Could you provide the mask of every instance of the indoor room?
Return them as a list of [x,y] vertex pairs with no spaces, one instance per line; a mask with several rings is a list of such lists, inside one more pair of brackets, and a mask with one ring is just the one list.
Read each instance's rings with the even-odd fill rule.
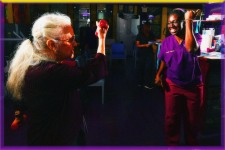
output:
[[[166,146],[170,145],[187,146],[203,146],[224,147],[224,94],[225,90],[224,73],[225,44],[224,39],[225,30],[224,19],[224,2],[222,3],[94,3],[4,3],[2,8],[4,15],[2,19],[4,23],[3,38],[2,42],[4,50],[4,99],[1,109],[4,122],[3,146],[26,146],[31,144],[27,137],[32,135],[35,141],[35,133],[50,134],[50,130],[56,134],[56,123],[52,129],[50,121],[56,122],[62,112],[71,114],[67,117],[62,117],[64,121],[59,125],[66,126],[64,130],[60,127],[60,136],[70,137],[64,133],[68,131],[66,127],[72,128],[73,121],[79,108],[70,109],[74,105],[82,107],[82,120],[85,142],[80,145],[93,146]],[[90,82],[86,82],[80,86],[74,84],[80,83],[83,79],[72,80],[66,87],[63,81],[67,78],[52,77],[54,70],[44,77],[39,71],[35,75],[37,82],[32,79],[25,78],[27,82],[34,82],[34,86],[39,86],[38,81],[47,78],[52,79],[40,88],[36,89],[25,83],[21,86],[27,85],[26,91],[21,94],[29,94],[28,99],[41,100],[29,102],[23,97],[18,101],[13,97],[7,86],[11,61],[20,43],[29,39],[31,43],[37,39],[35,34],[42,31],[41,22],[38,28],[31,33],[34,22],[45,13],[54,13],[56,12],[67,15],[71,20],[73,38],[62,42],[70,42],[74,43],[73,56],[64,62],[69,64],[71,69],[74,64],[79,68],[84,68],[97,59],[104,57],[105,66],[94,68],[97,63],[90,65],[88,69],[94,70],[90,75],[91,79],[98,76]],[[176,127],[168,124],[168,116],[175,112],[166,113],[170,108],[168,95],[174,87],[186,90],[178,85],[174,86],[173,82],[180,83],[175,81],[174,72],[182,79],[193,80],[194,88],[187,86],[193,93],[201,93],[196,97],[200,99],[197,103],[198,107],[189,109],[190,104],[186,102],[186,98],[179,102],[179,106],[174,111],[180,112],[173,116],[177,122]],[[169,67],[178,66],[174,57],[167,61],[167,56],[180,47],[185,46],[190,42],[195,43],[196,49],[188,55],[186,51],[176,57],[190,57],[192,64],[183,64],[171,71]],[[81,103],[69,101],[55,102],[52,98],[54,93],[60,93],[59,88],[66,91],[68,86],[74,87]],[[186,122],[187,118],[197,125],[196,137],[197,145],[192,138],[189,142],[189,131],[193,127]],[[164,51],[173,44],[167,37],[178,37],[180,44],[169,51]],[[179,137],[178,143],[168,143],[167,131],[169,137],[176,132]],[[51,90],[49,83],[57,83],[58,89]],[[144,47],[150,47],[149,52],[143,53],[139,51]],[[176,13],[170,13],[175,10],[183,13],[183,19]],[[58,44],[60,39],[53,38],[49,40]],[[194,71],[189,74],[186,68],[190,68]],[[44,144],[39,145],[68,145],[66,144]],[[36,116],[36,120],[30,121],[32,115]],[[37,89],[46,97],[41,98]],[[167,70],[161,70],[165,62]],[[201,91],[195,88],[201,83]],[[29,125],[37,127],[30,131]],[[171,83],[166,81],[167,77],[171,79]],[[104,74],[98,71],[104,68]],[[52,32],[52,34],[59,36],[60,34]],[[177,20],[171,20],[174,15]],[[171,126],[175,131],[169,131]],[[50,59],[51,64],[56,62]],[[175,90],[174,99],[178,90]],[[103,44],[100,42],[104,36]],[[21,60],[29,58],[24,56]],[[22,109],[19,114],[17,109]],[[46,25],[45,28],[53,28]],[[55,61],[60,64],[63,61]],[[69,106],[61,109],[61,106]],[[19,115],[19,121],[15,122]],[[46,121],[46,127],[42,124]],[[54,92],[49,95],[48,91]],[[141,37],[145,34],[147,38]],[[100,23],[105,24],[100,27]],[[30,66],[35,66],[35,62]]]

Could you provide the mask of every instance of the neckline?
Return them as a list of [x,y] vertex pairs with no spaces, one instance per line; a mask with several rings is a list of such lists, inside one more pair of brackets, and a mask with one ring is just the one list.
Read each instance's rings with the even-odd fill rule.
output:
[[[178,41],[175,36],[174,34],[173,37],[175,41],[178,45],[182,45],[184,41],[185,40],[180,38],[181,40],[182,41]],[[180,42],[180,43],[179,44],[179,42]]]

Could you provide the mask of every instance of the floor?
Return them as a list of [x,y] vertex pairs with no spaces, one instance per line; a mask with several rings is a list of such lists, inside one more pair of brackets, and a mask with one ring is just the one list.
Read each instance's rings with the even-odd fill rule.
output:
[[[165,146],[163,129],[164,127],[164,96],[163,92],[160,88],[156,87],[150,90],[148,89],[138,87],[135,81],[135,70],[133,58],[131,56],[125,63],[119,60],[113,62],[109,68],[109,74],[105,80],[105,103],[101,104],[101,87],[88,87],[85,92],[86,94],[82,96],[85,103],[86,117],[86,121],[88,126],[87,143],[88,146]],[[5,99],[5,116],[4,141],[5,145],[13,146],[26,145],[26,125],[16,132],[9,129],[10,124],[13,118],[13,115],[11,103],[9,99]],[[205,129],[208,131],[203,130],[200,137],[200,144],[206,146],[206,145],[213,146],[221,146],[220,136],[221,136],[220,128],[216,128],[206,125]],[[217,124],[216,126],[221,126]]]

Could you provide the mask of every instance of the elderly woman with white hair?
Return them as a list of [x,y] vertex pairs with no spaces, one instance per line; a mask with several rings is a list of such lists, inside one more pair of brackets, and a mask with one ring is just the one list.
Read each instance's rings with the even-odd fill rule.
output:
[[78,67],[75,61],[68,61],[68,59],[74,57],[74,47],[77,45],[75,41],[75,35],[71,23],[71,19],[66,15],[59,13],[45,13],[35,21],[32,28],[32,39],[26,39],[20,44],[14,56],[11,61],[9,69],[9,74],[7,82],[7,87],[14,98],[18,101],[23,101],[28,111],[28,145],[79,145],[79,136],[82,131],[83,121],[83,112],[78,90],[81,87],[92,83],[106,76],[107,72],[106,68],[105,53],[105,39],[109,26],[106,28],[101,28],[97,21],[98,43],[97,52],[95,58],[84,67]]

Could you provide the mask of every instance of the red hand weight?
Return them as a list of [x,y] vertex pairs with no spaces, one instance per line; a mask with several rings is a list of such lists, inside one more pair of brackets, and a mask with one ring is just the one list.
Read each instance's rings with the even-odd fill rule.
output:
[[[99,23],[100,28],[107,28],[108,23],[107,22],[106,20],[100,20]],[[98,36],[98,32],[96,30],[95,35]]]

